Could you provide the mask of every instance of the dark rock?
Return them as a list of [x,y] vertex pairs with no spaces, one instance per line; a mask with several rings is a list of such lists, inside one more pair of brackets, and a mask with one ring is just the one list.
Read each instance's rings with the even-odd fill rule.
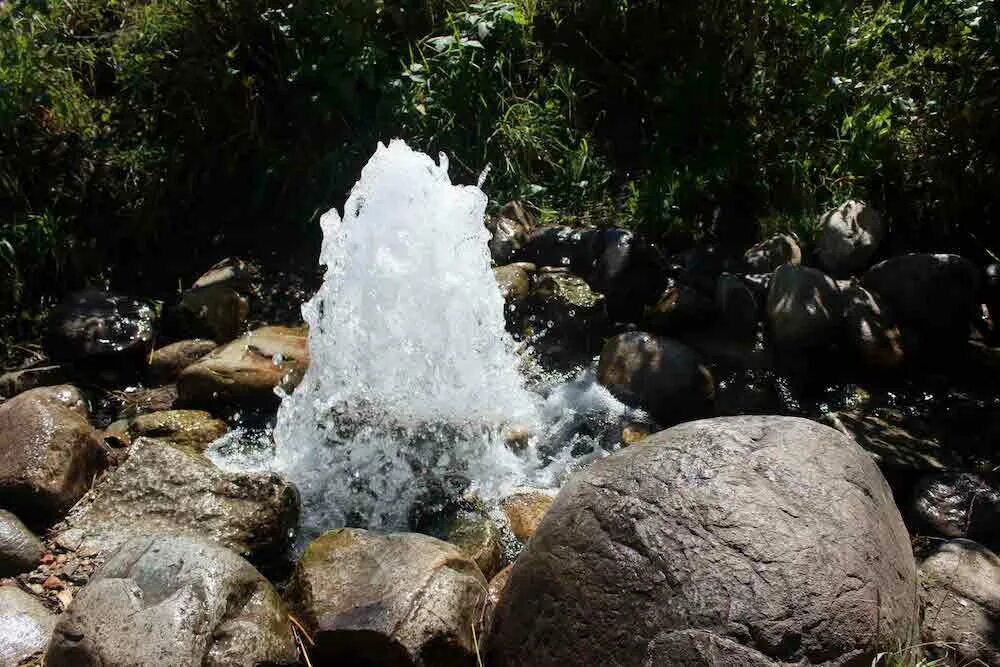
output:
[[744,280],[737,276],[729,274],[723,274],[717,279],[715,295],[715,305],[720,323],[734,337],[752,337],[756,332],[761,309],[754,291]]
[[888,311],[883,305],[880,298],[857,284],[853,284],[843,292],[844,304],[844,323],[847,341],[867,364],[875,368],[888,369],[898,368],[906,359],[903,334]]
[[41,542],[15,515],[4,510],[0,510],[0,577],[8,577],[32,570],[37,566],[44,552],[44,548]]
[[52,312],[48,320],[44,344],[50,358],[57,361],[89,363],[100,369],[112,365],[117,369],[143,368],[153,347],[158,317],[157,310],[151,302],[97,291],[87,291],[70,296]]
[[186,291],[182,297],[178,306],[178,316],[185,335],[204,336],[220,343],[229,342],[244,333],[249,313],[249,303],[247,298],[232,288],[224,286],[210,286]]
[[785,351],[796,352],[805,351],[828,345],[838,332],[842,314],[841,290],[833,280],[818,270],[802,266],[784,265],[775,272],[770,288],[767,304],[768,321],[772,339],[779,348]]
[[688,285],[670,284],[662,293],[654,305],[646,308],[644,322],[652,332],[668,335],[673,335],[687,330],[700,329],[712,322],[716,313],[713,301]]
[[823,417],[823,421],[854,440],[872,455],[883,469],[899,471],[940,471],[961,466],[962,462],[954,450],[946,446],[937,434],[932,432],[918,419],[909,418],[901,411],[889,408],[878,408],[870,411],[863,409],[850,409],[829,413]]
[[297,564],[287,594],[295,615],[305,624],[316,644],[312,652],[314,664],[335,664],[434,667],[464,666],[476,663],[476,648],[473,631],[480,617],[487,582],[475,564],[453,546],[431,537],[412,533],[381,535],[358,529],[340,529],[327,533],[311,543]]
[[130,440],[142,437],[156,438],[168,441],[176,445],[202,452],[213,442],[227,433],[229,429],[225,422],[214,418],[207,412],[195,410],[172,410],[142,415],[132,420],[128,429]]
[[525,240],[524,247],[514,254],[513,260],[531,262],[540,267],[548,266],[563,267],[580,276],[588,276],[594,268],[597,257],[594,252],[593,241],[596,230],[584,228],[580,229],[563,226],[545,226],[532,231]]
[[753,273],[764,274],[770,273],[785,264],[797,265],[801,263],[802,254],[799,245],[793,237],[785,234],[778,234],[755,245],[746,252],[744,259],[749,271]]
[[868,456],[852,441],[815,422],[789,417],[733,417],[687,423],[656,434],[639,447],[629,447],[595,463],[570,479],[515,564],[495,615],[486,657],[492,667],[511,665],[740,665],[773,666],[794,664],[869,665],[884,647],[911,646],[917,632],[918,611],[915,570],[909,539],[886,483]]
[[116,394],[117,406],[116,419],[131,419],[141,415],[172,410],[176,408],[179,398],[178,389],[176,385],[171,384],[153,388],[129,388],[122,392]]
[[10,510],[32,525],[41,525],[60,518],[86,492],[94,478],[103,468],[105,460],[101,439],[85,418],[85,407],[79,405],[80,394],[73,386],[34,389],[21,394],[0,406],[0,506]]
[[962,340],[967,338],[971,323],[978,313],[980,304],[980,275],[974,263],[956,255],[909,254],[891,258],[872,267],[863,277],[861,283],[864,288],[878,295],[901,325],[914,329],[929,337]]
[[619,322],[638,322],[643,315],[645,306],[656,299],[661,281],[666,277],[655,249],[641,237],[623,229],[609,228],[596,232],[593,239],[596,263],[588,278],[591,285],[596,291],[605,295],[610,319]]
[[31,663],[26,661],[35,656],[40,655],[48,643],[58,619],[53,615],[35,598],[14,586],[0,586],[0,665],[7,667]]
[[618,398],[629,405],[640,407],[661,423],[668,424],[676,423],[708,414],[714,395],[714,384],[711,374],[700,362],[693,350],[678,342],[641,332],[626,332],[608,340],[601,352],[597,378]]
[[914,512],[921,525],[940,535],[951,538],[970,538],[992,549],[1000,548],[1000,491],[978,476],[970,473],[942,473],[923,477],[918,483],[914,491]]
[[1000,638],[996,632],[1000,621],[1000,559],[994,553],[974,542],[967,540],[954,540],[947,543],[920,564],[919,572],[924,606],[922,637],[930,657],[947,660],[945,664],[968,665],[1000,665]]
[[107,474],[73,509],[64,521],[53,529],[54,539],[77,545],[77,549],[109,553],[134,537],[153,534],[168,534],[204,537],[231,549],[263,567],[283,557],[298,518],[299,502],[296,490],[274,473],[225,473],[200,453],[160,440],[141,438],[133,443],[128,459],[116,469]]
[[132,539],[111,556],[74,600],[57,625],[45,656],[48,667],[78,667],[82,665],[168,665],[180,667],[199,667],[203,665],[256,666],[298,665],[298,652],[283,602],[265,578],[246,561],[225,548],[196,538],[156,536]]
[[173,382],[183,370],[216,349],[217,345],[214,341],[205,339],[192,339],[179,341],[154,350],[150,358],[148,372],[151,380],[157,383],[162,384]]
[[508,305],[520,303],[527,298],[531,288],[531,280],[529,275],[522,267],[515,265],[506,265],[494,268],[494,275],[499,288]]
[[876,252],[886,233],[886,227],[878,212],[862,202],[848,201],[839,207],[829,211],[820,218],[821,231],[817,243],[817,253],[821,266],[832,275],[844,278],[854,272],[865,269]]
[[239,258],[230,257],[222,260],[214,265],[193,283],[192,289],[196,290],[211,287],[226,287],[242,293],[252,292],[260,276],[260,271],[258,267]]
[[67,377],[65,369],[60,365],[51,365],[51,364],[13,371],[0,375],[0,395],[10,398],[29,390],[37,388],[61,384],[65,382]]
[[493,220],[488,226],[491,232],[491,238],[489,245],[491,256],[494,262],[499,265],[504,265],[509,263],[517,257],[521,256],[522,250],[527,243],[530,227],[519,221],[501,216]]
[[583,279],[568,273],[549,273],[540,275],[527,303],[530,315],[525,333],[532,337],[543,333],[537,344],[547,352],[558,355],[564,350],[593,350],[599,342],[608,320],[604,296],[594,292]]
[[268,326],[256,330],[216,350],[184,370],[178,378],[178,390],[180,399],[185,405],[201,407],[231,404],[254,407],[276,405],[279,399],[274,390],[279,386],[289,390],[299,382],[308,364],[307,331],[303,328]]

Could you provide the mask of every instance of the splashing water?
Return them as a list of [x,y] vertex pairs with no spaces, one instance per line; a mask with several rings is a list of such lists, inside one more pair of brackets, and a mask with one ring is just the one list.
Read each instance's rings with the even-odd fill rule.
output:
[[[520,372],[512,341],[504,328],[504,302],[491,271],[484,217],[487,199],[479,187],[451,185],[443,154],[439,164],[395,140],[387,147],[380,144],[346,202],[343,220],[334,209],[323,216],[321,262],[327,267],[323,287],[303,308],[309,332],[310,365],[302,384],[282,402],[274,431],[275,451],[267,467],[285,475],[299,487],[303,502],[302,538],[344,525],[391,529],[412,528],[456,497],[470,493],[488,501],[519,486],[557,487],[567,470],[608,452],[599,425],[615,424],[626,410],[587,374],[572,381],[548,378],[529,391]],[[233,466],[262,467],[258,456],[248,458],[232,445],[235,435],[214,447],[214,457]],[[515,452],[505,444],[504,431],[513,427],[534,434],[522,451]]]

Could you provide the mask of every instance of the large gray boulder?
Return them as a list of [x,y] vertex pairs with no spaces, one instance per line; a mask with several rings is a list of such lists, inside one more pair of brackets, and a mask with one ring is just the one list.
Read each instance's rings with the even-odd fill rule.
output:
[[50,523],[64,515],[87,490],[94,478],[103,468],[105,461],[101,440],[88,422],[85,405],[78,391],[70,385],[29,390],[0,405],[0,507],[8,509],[33,525]]
[[0,667],[12,667],[23,664],[29,659],[42,653],[48,643],[58,619],[53,615],[35,598],[14,586],[0,586]]
[[837,333],[842,314],[841,294],[836,282],[822,272],[809,267],[786,264],[776,271],[770,286],[767,302],[768,322],[772,338],[779,348],[788,351],[804,351],[828,345]]
[[474,562],[448,543],[423,535],[410,533],[381,535],[358,529],[341,529],[329,532],[311,543],[297,564],[287,594],[291,608],[307,627],[316,644],[312,654],[319,664],[377,665],[387,667],[455,667],[476,664],[476,647],[473,630],[483,610],[487,582]]
[[128,459],[100,481],[53,531],[56,541],[77,551],[109,553],[134,537],[153,534],[167,534],[204,537],[229,548],[262,566],[283,555],[289,543],[289,534],[297,523],[299,502],[295,488],[273,473],[239,473],[223,471],[200,453],[162,440],[139,438],[134,442]]
[[709,414],[714,394],[714,383],[710,372],[700,362],[696,353],[685,345],[673,340],[641,332],[626,332],[608,340],[601,353],[598,369],[598,380],[618,398],[629,405],[640,407],[661,423],[670,424]]
[[298,653],[285,607],[274,589],[258,571],[234,553],[211,542],[187,537],[153,537],[132,539],[108,559],[85,588],[81,590],[58,623],[45,655],[48,667],[77,667],[87,665],[201,667],[205,666],[258,667],[298,664]]
[[795,664],[868,665],[884,647],[909,646],[915,641],[918,613],[916,574],[909,539],[886,482],[864,450],[832,429],[805,419],[785,417],[731,417],[689,422],[661,432],[598,462],[569,480],[517,561],[495,614],[486,660],[493,666],[602,665],[771,666]]
[[921,563],[919,571],[924,606],[922,637],[931,656],[948,659],[947,664],[970,665],[1000,665],[1000,638],[996,632],[1000,621],[1000,559],[991,551],[972,541],[961,539],[948,542]]
[[0,577],[8,577],[35,569],[44,553],[44,548],[40,540],[13,514],[4,510],[0,510]]
[[820,233],[817,242],[817,253],[820,264],[826,271],[838,277],[844,277],[852,273],[866,268],[886,234],[886,227],[879,213],[865,203],[851,200],[838,207],[827,212],[820,219]]

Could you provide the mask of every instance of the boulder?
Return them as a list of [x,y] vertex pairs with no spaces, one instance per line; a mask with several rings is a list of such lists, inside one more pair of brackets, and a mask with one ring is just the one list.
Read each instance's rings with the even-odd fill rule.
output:
[[58,619],[53,615],[35,598],[14,586],[0,586],[0,666],[9,667],[26,664],[29,659],[41,655],[48,643]]
[[722,274],[717,278],[715,296],[715,306],[720,324],[734,337],[740,337],[745,338],[752,337],[756,334],[760,310],[756,294],[749,284],[740,277],[730,274]]
[[957,255],[937,254],[909,254],[891,258],[876,265],[867,271],[861,281],[862,287],[879,296],[901,325],[911,328],[928,337],[961,340],[967,338],[972,321],[977,317],[980,307],[980,273],[973,263]]
[[142,437],[163,439],[182,447],[187,447],[199,452],[203,451],[216,440],[226,434],[230,430],[224,421],[212,417],[210,413],[197,410],[170,410],[138,416],[130,422],[128,429],[130,440]]
[[300,381],[308,364],[307,329],[276,326],[267,326],[256,330],[216,350],[182,371],[178,379],[178,391],[180,399],[187,406],[211,406],[221,404],[233,404],[241,406],[274,406],[279,400],[274,390],[279,387],[289,390]]
[[778,234],[767,239],[750,248],[745,254],[744,258],[748,269],[751,273],[763,274],[770,273],[785,264],[800,265],[802,256],[801,249],[794,238],[786,234]]
[[500,533],[494,521],[487,516],[474,512],[460,512],[451,523],[447,531],[446,541],[455,546],[466,557],[474,561],[485,577],[489,578],[502,568],[503,556]]
[[616,322],[638,322],[643,316],[645,305],[656,300],[658,292],[657,287],[665,277],[662,267],[663,263],[654,247],[638,235],[620,228],[610,228],[597,231],[594,235],[593,244],[596,259],[594,268],[587,277],[593,289],[605,295],[610,318]]
[[1000,490],[977,475],[969,473],[941,473],[925,476],[919,480],[914,490],[913,511],[921,526],[947,538],[969,538],[992,549],[1000,549]]
[[358,529],[340,529],[326,533],[308,546],[295,568],[287,594],[293,612],[305,625],[315,643],[312,652],[314,664],[356,664],[394,666],[444,667],[476,664],[476,645],[473,632],[480,615],[487,583],[474,562],[447,543],[421,534],[378,534]]
[[220,343],[228,342],[236,338],[244,332],[249,312],[249,303],[247,298],[232,288],[220,285],[215,285],[186,291],[183,295],[178,306],[178,313],[185,335],[204,336]]
[[78,667],[82,665],[169,665],[178,667],[225,666],[273,666],[298,664],[298,651],[284,605],[268,581],[248,563],[233,552],[210,542],[190,537],[146,536],[128,541],[104,563],[85,588],[81,590],[57,624],[45,656],[47,667]]
[[511,531],[515,538],[523,544],[527,542],[535,532],[543,517],[553,502],[553,497],[540,492],[519,492],[506,497],[499,503],[506,518]]
[[483,619],[483,636],[488,635],[492,626],[494,613],[509,580],[510,574],[513,568],[513,564],[510,564],[490,579],[487,589]]
[[215,341],[204,339],[194,339],[192,340],[182,340],[154,350],[150,358],[148,371],[150,379],[157,383],[162,384],[173,382],[185,368],[193,364],[217,348]]
[[886,369],[898,368],[906,358],[902,332],[882,303],[880,298],[857,284],[853,284],[843,292],[845,338],[865,363],[875,368]]
[[541,347],[553,351],[582,349],[591,350],[598,344],[607,322],[606,304],[603,295],[594,292],[582,278],[568,273],[545,273],[538,278],[528,300],[529,323],[527,334],[544,334],[538,342]]
[[491,233],[491,238],[489,245],[491,256],[494,262],[499,265],[507,264],[521,254],[521,250],[527,242],[530,226],[517,220],[501,216],[493,220],[488,226]]
[[529,274],[521,267],[517,265],[507,265],[494,267],[494,276],[507,304],[515,304],[524,300],[529,294],[531,287],[531,280]]
[[495,615],[486,657],[490,666],[523,665],[705,665],[773,666],[794,664],[869,665],[883,648],[914,644],[918,619],[916,573],[908,536],[885,480],[863,449],[828,427],[798,417],[722,417],[688,423],[654,434],[641,446],[623,449],[571,477],[514,566]]
[[810,350],[827,345],[832,341],[838,331],[842,315],[840,290],[836,282],[818,270],[803,266],[784,265],[775,272],[768,295],[767,304],[768,323],[773,341],[781,350],[794,352]]
[[56,385],[66,382],[66,373],[63,366],[50,364],[7,372],[0,376],[0,396],[10,398],[29,390],[41,387]]
[[70,296],[52,311],[47,322],[44,343],[47,354],[52,360],[92,364],[101,369],[112,366],[116,369],[130,369],[144,367],[153,346],[158,318],[157,308],[149,301],[95,291],[85,291]]
[[44,548],[40,540],[13,514],[4,510],[0,510],[0,578],[13,576],[34,569],[38,564],[44,552]]
[[705,415],[710,411],[714,393],[714,384],[710,371],[700,363],[695,352],[679,342],[641,332],[626,332],[608,340],[601,353],[598,369],[598,380],[618,398],[629,405],[640,407],[661,423],[672,424]]
[[645,309],[644,322],[652,332],[668,335],[673,335],[690,329],[700,329],[712,322],[716,313],[713,301],[690,286],[679,284],[670,284],[661,294],[654,304]]
[[879,213],[865,203],[851,200],[825,213],[820,219],[820,231],[817,243],[817,254],[821,266],[833,276],[844,277],[854,272],[865,269],[876,252],[886,233],[886,227]]
[[522,248],[514,254],[513,260],[531,262],[540,267],[550,266],[563,267],[577,275],[588,276],[594,268],[596,260],[593,245],[595,230],[587,228],[574,228],[565,226],[553,225],[538,228],[532,231],[525,240]]
[[105,458],[100,437],[87,421],[79,393],[75,388],[65,385],[60,387],[35,389],[23,393],[0,405],[0,506],[10,510],[32,525],[42,525],[61,518],[87,490],[95,477],[105,466]]
[[284,555],[298,518],[299,502],[296,489],[275,474],[225,472],[199,453],[161,440],[141,438],[133,442],[128,460],[103,478],[53,531],[54,539],[80,550],[109,553],[134,537],[153,534],[169,534],[204,537],[236,551],[258,565],[265,566]]
[[922,638],[931,657],[945,659],[947,664],[968,665],[995,665],[1000,664],[1000,638],[996,632],[1000,621],[1000,558],[983,546],[968,540],[953,540],[945,544],[920,564],[919,572],[924,606]]
[[260,269],[256,266],[239,258],[230,257],[219,261],[197,279],[192,286],[193,290],[215,287],[227,287],[242,293],[246,293],[252,291],[259,278]]
[[159,412],[174,410],[179,401],[177,385],[171,384],[153,388],[129,387],[115,396],[119,402],[116,420],[125,419],[129,420],[141,415]]

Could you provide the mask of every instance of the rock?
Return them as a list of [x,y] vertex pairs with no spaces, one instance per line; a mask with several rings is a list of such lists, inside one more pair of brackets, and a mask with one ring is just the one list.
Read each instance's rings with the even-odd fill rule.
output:
[[918,420],[910,419],[902,412],[888,408],[878,408],[870,411],[863,409],[851,409],[828,413],[823,417],[823,421],[854,440],[872,455],[883,469],[899,471],[939,471],[961,466],[962,462],[951,448],[945,446],[937,435],[922,427]]
[[869,665],[883,648],[915,644],[918,614],[915,568],[907,534],[887,484],[868,456],[854,443],[829,428],[804,419],[785,417],[732,417],[686,423],[651,436],[642,446],[623,449],[571,477],[515,564],[495,615],[485,662],[494,667],[510,665],[752,665],[761,667],[794,664]]
[[173,410],[179,401],[178,389],[176,385],[171,384],[153,388],[128,388],[116,395],[120,402],[116,419],[132,419],[140,415]]
[[784,264],[800,265],[802,256],[801,249],[794,238],[785,234],[778,234],[767,239],[750,248],[744,256],[745,262],[750,272],[760,274],[771,273]]
[[540,276],[528,300],[528,310],[531,314],[529,320],[532,324],[528,334],[545,333],[540,343],[543,347],[591,350],[598,344],[607,322],[607,313],[604,296],[593,291],[583,279],[569,273],[548,273]]
[[482,636],[485,637],[489,634],[493,621],[494,612],[501,599],[513,568],[513,564],[510,564],[490,579],[487,589],[483,619],[483,629]]
[[534,229],[537,223],[537,208],[520,200],[513,200],[506,203],[501,209],[499,213],[501,217],[514,221],[521,225],[528,230]]
[[472,630],[480,617],[487,582],[474,563],[453,546],[431,537],[413,533],[381,535],[358,529],[340,529],[326,533],[309,545],[294,570],[287,595],[294,612],[303,623],[316,643],[312,652],[314,664],[361,664],[395,666],[443,667],[475,664],[477,654]]
[[840,290],[833,280],[818,270],[802,266],[784,265],[775,272],[768,296],[767,305],[768,321],[772,337],[777,346],[786,351],[805,351],[828,345],[837,333],[842,315]]
[[627,230],[616,228],[598,230],[594,235],[592,243],[596,260],[595,266],[587,278],[593,289],[606,297],[609,317],[616,322],[638,322],[643,315],[645,306],[656,299],[658,292],[657,287],[665,277],[660,260],[654,247],[639,236]]
[[103,468],[105,460],[101,441],[97,432],[92,428],[76,403],[79,393],[74,387],[62,386],[54,388],[41,388],[24,392],[0,406],[0,506],[10,510],[32,525],[42,525],[60,518],[86,492],[94,478]]
[[180,341],[154,350],[149,360],[149,376],[155,382],[162,384],[173,382],[185,368],[193,364],[217,348],[215,341],[204,339],[193,339]]
[[53,539],[73,546],[74,551],[85,550],[109,553],[134,537],[153,534],[168,534],[205,537],[237,552],[262,567],[284,555],[298,518],[299,503],[297,491],[274,473],[240,473],[223,471],[201,454],[160,440],[141,438],[133,443],[128,459],[116,469],[105,476],[53,531]]
[[820,231],[817,243],[817,254],[821,266],[832,275],[842,277],[866,268],[877,250],[886,233],[886,227],[879,213],[864,203],[852,200],[824,214],[820,219]]
[[268,326],[256,330],[216,350],[184,370],[177,381],[180,399],[185,405],[206,407],[221,404],[231,404],[253,406],[273,406],[279,401],[274,389],[280,386],[289,390],[300,380],[308,364],[307,331],[303,328],[292,328],[276,326]]
[[967,540],[954,540],[947,543],[921,563],[919,570],[924,607],[922,637],[930,656],[949,660],[946,664],[970,665],[974,664],[993,665],[1000,664],[1000,641],[996,629],[1000,620],[1000,558],[977,543]]
[[531,281],[528,273],[521,267],[514,265],[507,265],[494,268],[494,276],[507,304],[514,304],[523,301],[529,294],[531,287]]
[[493,221],[489,226],[492,235],[489,244],[491,256],[495,263],[499,265],[507,264],[520,254],[522,249],[527,243],[530,227],[518,221],[501,216]]
[[117,369],[143,368],[153,347],[158,317],[157,309],[148,301],[94,291],[73,294],[52,311],[47,323],[44,344],[48,357],[57,361],[93,363],[97,368],[113,365]]
[[190,290],[184,293],[178,306],[178,316],[181,321],[180,325],[186,335],[204,336],[221,343],[233,340],[244,332],[249,312],[249,303],[246,297],[230,287],[222,286],[212,286]]
[[905,355],[902,332],[882,304],[881,299],[857,284],[854,284],[843,292],[845,306],[844,311],[844,323],[847,340],[867,364],[876,368],[887,369],[898,368],[905,360]]
[[222,260],[214,265],[193,283],[192,289],[196,290],[211,287],[227,287],[242,293],[251,292],[259,278],[260,271],[258,267],[241,259],[231,257]]
[[716,280],[715,305],[720,323],[733,337],[753,337],[757,330],[760,309],[753,289],[743,279],[731,274],[723,274]]
[[707,414],[710,410],[714,394],[714,383],[710,372],[699,361],[694,351],[679,342],[641,332],[626,332],[608,340],[601,353],[598,369],[598,380],[618,398],[627,404],[640,407],[661,423],[668,424],[676,423]]
[[498,572],[502,566],[503,556],[499,532],[495,523],[488,517],[474,512],[461,512],[452,522],[447,532],[446,541],[458,548],[463,555],[475,562],[485,577],[489,578]]
[[35,598],[14,586],[0,586],[0,665],[7,667],[25,664],[28,659],[40,654],[45,648],[53,632],[57,619]]
[[203,665],[256,666],[298,665],[298,652],[283,602],[265,578],[246,561],[223,547],[192,537],[147,536],[130,540],[108,559],[72,603],[58,622],[45,656],[47,667],[77,667],[81,665],[168,665],[180,667],[199,667]]
[[35,569],[44,553],[44,548],[41,542],[15,515],[4,510],[0,510],[0,578],[12,576]]
[[146,437],[162,439],[182,447],[187,447],[202,453],[213,442],[227,433],[229,429],[225,422],[214,418],[207,412],[195,410],[173,410],[171,411],[157,412],[137,417],[130,423],[128,431],[131,439]]
[[643,442],[650,434],[649,429],[644,426],[629,424],[622,429],[621,440],[622,447],[632,446]]
[[929,337],[962,340],[967,338],[971,324],[978,314],[980,303],[980,278],[978,270],[972,262],[956,255],[909,254],[891,258],[876,265],[867,271],[860,282],[864,288],[878,295],[901,325],[912,328]]
[[922,525],[937,534],[950,538],[969,538],[993,549],[1000,548],[1000,491],[977,475],[966,473],[942,473],[924,476],[915,486],[913,507],[916,517]]
[[61,365],[53,365],[49,364],[10,372],[0,375],[0,395],[10,398],[29,390],[41,387],[56,385],[66,382],[66,371]]
[[523,544],[527,542],[535,532],[542,519],[553,502],[553,497],[539,492],[522,492],[514,494],[503,499],[500,504],[514,537]]
[[644,321],[651,331],[667,335],[675,334],[688,329],[699,329],[712,322],[716,314],[714,302],[690,286],[673,284],[664,290],[654,305],[646,308]]
[[577,275],[588,276],[593,269],[597,258],[594,253],[593,242],[595,230],[586,228],[579,229],[563,226],[554,225],[541,227],[532,231],[525,240],[524,245],[513,257],[513,261],[529,261],[540,267],[548,266],[563,267]]

